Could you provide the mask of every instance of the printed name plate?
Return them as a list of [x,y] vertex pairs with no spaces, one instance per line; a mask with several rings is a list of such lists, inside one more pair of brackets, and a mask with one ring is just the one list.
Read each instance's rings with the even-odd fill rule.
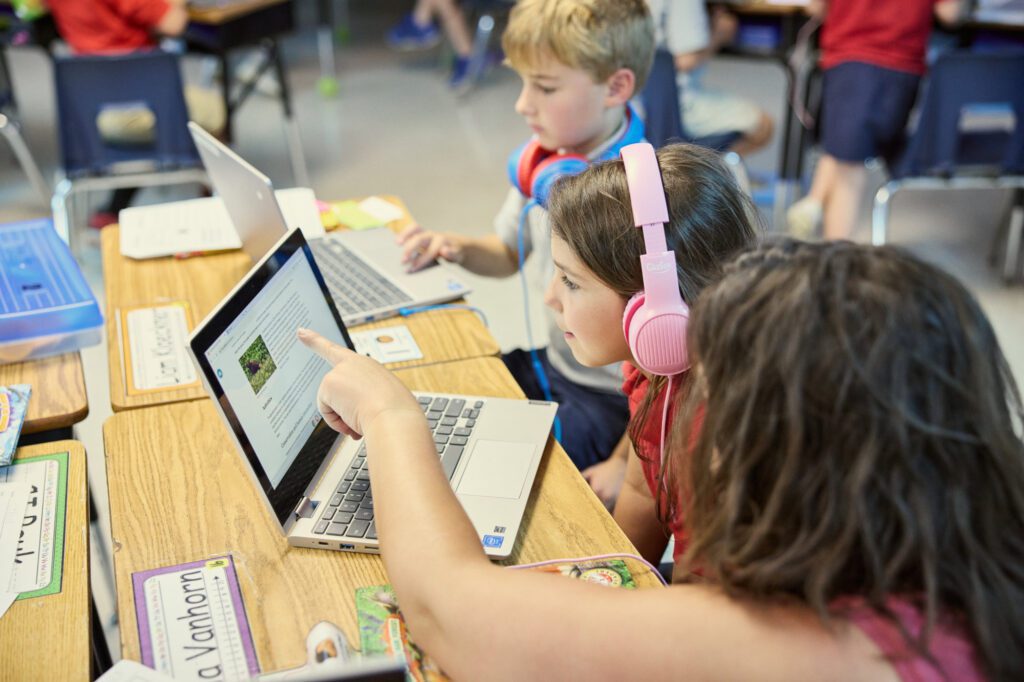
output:
[[176,679],[246,680],[258,674],[260,670],[232,559],[228,556],[134,573],[132,579],[142,663]]
[[119,319],[121,332],[126,389],[129,396],[199,386],[198,375],[186,349],[188,335],[191,328],[191,317],[187,302],[175,302],[168,304],[121,309]]

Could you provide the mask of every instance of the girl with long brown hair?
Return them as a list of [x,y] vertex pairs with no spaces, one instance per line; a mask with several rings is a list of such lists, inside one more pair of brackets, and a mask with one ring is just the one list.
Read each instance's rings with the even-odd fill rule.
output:
[[[689,371],[667,379],[641,371],[622,332],[623,311],[632,296],[645,288],[640,263],[646,245],[641,231],[635,227],[624,163],[620,160],[592,166],[584,174],[562,180],[549,201],[552,229],[552,254],[556,269],[544,301],[553,309],[577,360],[586,366],[623,362],[623,390],[629,400],[630,416],[627,450],[599,465],[605,472],[583,472],[600,497],[610,496],[607,483],[599,479],[614,467],[625,467],[624,480],[613,507],[615,519],[642,555],[651,563],[659,563],[671,534],[675,537],[674,556],[680,556],[688,543],[679,508],[668,509],[662,472],[663,432],[672,424],[669,409],[688,391]],[[656,152],[670,221],[664,227],[667,248],[674,252],[676,278],[683,302],[693,302],[702,290],[720,277],[725,263],[756,240],[755,210],[716,153],[692,145],[670,145]],[[667,407],[664,402],[669,391],[672,395]]]
[[[673,402],[663,483],[667,510],[681,519],[690,542],[679,564],[700,569],[700,578],[659,590],[613,590],[528,571],[508,571],[489,563],[440,466],[429,429],[413,396],[382,366],[303,330],[299,338],[336,365],[320,385],[319,409],[333,428],[366,436],[383,559],[415,639],[455,679],[537,679],[1024,680],[1024,451],[1021,400],[991,327],[970,293],[945,273],[892,249],[838,243],[815,245],[788,242],[756,248],[725,268],[693,303],[687,340],[692,366],[683,401]],[[596,361],[616,351],[606,313],[621,295],[608,288],[589,292],[591,316],[570,317],[581,355]],[[580,279],[578,293],[600,280],[567,252],[557,259]]]

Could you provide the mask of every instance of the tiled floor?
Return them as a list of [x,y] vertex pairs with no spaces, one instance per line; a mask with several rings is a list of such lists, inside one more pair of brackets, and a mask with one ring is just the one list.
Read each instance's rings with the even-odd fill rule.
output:
[[[382,33],[399,12],[391,3],[364,3],[351,12],[351,44],[337,48],[339,96],[327,100],[316,91],[319,68],[313,31],[305,30],[286,41],[286,55],[300,129],[313,187],[321,198],[340,198],[378,193],[399,195],[424,227],[485,234],[506,191],[505,159],[529,132],[512,109],[519,83],[514,73],[497,69],[466,97],[455,97],[447,88],[439,52],[395,54],[382,47]],[[1008,197],[999,193],[967,192],[960,194],[901,194],[894,203],[891,238],[954,272],[976,293],[992,320],[1017,378],[1024,381],[1024,287],[1006,288],[984,260]],[[90,485],[101,512],[93,540],[93,586],[115,658],[118,651],[112,592],[110,541],[101,427],[110,413],[105,349],[99,346],[83,351],[91,414],[74,431],[89,452]],[[9,54],[27,141],[48,178],[54,176],[57,160],[54,105],[52,91],[49,60],[35,49],[21,48]],[[282,188],[293,184],[278,104],[259,94],[237,115],[236,149]],[[492,331],[505,350],[525,343],[521,296],[515,279],[495,281],[468,276],[475,290],[469,300],[487,313]],[[742,60],[715,60],[706,82],[745,93],[777,117],[782,111],[783,76],[776,66]],[[6,146],[0,143],[0,223],[48,214],[47,208],[18,169]],[[97,233],[79,226],[80,261],[99,297],[104,296]],[[778,148],[774,145],[748,160],[753,171],[772,173]],[[178,190],[157,190],[144,193],[143,201],[162,201],[182,196]],[[191,60],[185,67],[191,77],[199,72],[199,65]],[[860,238],[867,238],[867,198]]]

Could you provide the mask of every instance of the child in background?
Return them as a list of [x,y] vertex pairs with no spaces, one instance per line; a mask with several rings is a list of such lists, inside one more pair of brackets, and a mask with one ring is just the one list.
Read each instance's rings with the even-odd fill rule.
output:
[[[181,36],[189,23],[185,0],[120,0],[116,2],[101,0],[46,0],[61,36],[76,54],[116,54],[156,48],[160,38]],[[117,108],[98,112],[96,122],[101,138],[106,142],[116,144],[147,144],[152,142],[156,128],[155,116],[147,106]],[[186,85],[184,92],[190,118],[215,135],[223,131],[226,115],[221,97],[212,89]],[[89,218],[91,227],[100,228],[117,221],[119,211],[128,206],[137,190],[133,187],[115,190],[107,206]]]
[[[500,277],[515,275],[530,254],[542,264],[542,281],[531,283],[534,299],[539,299],[552,271],[546,196],[551,183],[564,172],[579,172],[590,162],[617,157],[622,145],[643,140],[643,125],[627,102],[642,87],[653,58],[653,28],[644,0],[520,0],[512,10],[502,44],[510,63],[524,81],[516,106],[535,136],[509,160],[512,186],[494,222],[495,235],[476,237],[411,228],[399,236],[407,263],[414,271],[441,257],[480,275]],[[558,402],[563,447],[581,470],[608,458],[626,429],[628,405],[620,390],[620,367],[594,368],[580,366],[548,310],[547,347],[537,352],[538,373],[531,352],[518,349],[502,357],[524,391],[531,399],[552,399]]]
[[[683,511],[690,544],[683,562],[701,568],[703,581],[661,589],[619,590],[494,565],[488,560],[439,463],[427,423],[414,397],[393,375],[373,361],[304,331],[299,337],[336,366],[321,383],[318,399],[329,425],[366,436],[383,561],[415,640],[455,679],[634,679],[913,680],[1024,680],[1024,444],[1018,432],[1024,415],[1015,383],[988,321],[971,295],[954,278],[891,247],[783,242],[741,256],[698,298],[689,321],[688,349],[693,366],[687,404],[672,422],[664,484]],[[703,426],[692,428],[699,410]]]
[[825,239],[843,239],[851,237],[859,219],[859,210],[867,180],[865,161],[879,156],[891,164],[901,149],[908,117],[915,101],[920,80],[926,69],[925,58],[934,15],[948,25],[956,22],[966,0],[907,0],[903,2],[874,2],[870,0],[811,0],[807,12],[824,20],[820,40],[823,75],[819,121],[820,143],[824,152],[815,169],[809,194],[788,208],[787,219],[790,233],[803,239],[815,236],[823,222]]
[[728,149],[742,155],[748,155],[766,146],[772,138],[774,127],[773,119],[753,102],[732,93],[705,88],[701,83],[708,62],[722,47],[734,42],[737,29],[737,18],[722,6],[716,7],[709,18],[705,0],[648,0],[655,26],[657,45],[673,54],[677,73],[683,129],[688,138],[695,141],[739,132],[741,137]]
[[455,58],[449,83],[453,88],[457,88],[464,83],[469,74],[469,68],[473,42],[466,20],[457,0],[417,0],[412,12],[405,16],[400,23],[390,29],[387,35],[387,42],[390,47],[401,50],[424,49],[436,46],[441,41],[441,35],[433,17],[440,17],[445,32],[455,53]]

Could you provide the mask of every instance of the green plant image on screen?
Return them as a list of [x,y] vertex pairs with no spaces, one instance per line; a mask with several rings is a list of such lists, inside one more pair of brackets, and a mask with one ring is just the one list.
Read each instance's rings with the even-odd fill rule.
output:
[[265,384],[277,369],[276,365],[261,335],[257,337],[239,359],[240,364],[247,379],[257,395]]

